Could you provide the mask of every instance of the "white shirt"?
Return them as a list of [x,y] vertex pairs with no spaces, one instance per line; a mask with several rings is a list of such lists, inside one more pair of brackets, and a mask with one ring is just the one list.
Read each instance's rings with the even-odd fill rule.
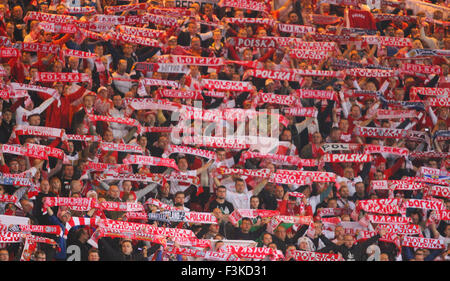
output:
[[[173,194],[180,191],[183,192],[189,187],[190,187],[190,183],[178,181],[176,180],[171,180],[170,183],[170,193]],[[183,175],[192,176],[197,176],[197,171],[195,170],[189,170],[185,172],[181,172],[180,170],[179,174]],[[186,196],[185,199],[185,203],[189,201],[190,197],[191,196]]]
[[226,196],[226,200],[232,203],[233,207],[236,209],[250,209],[250,199],[252,195],[253,197],[253,193],[252,191],[248,191],[241,193],[234,192],[230,191],[227,191]]

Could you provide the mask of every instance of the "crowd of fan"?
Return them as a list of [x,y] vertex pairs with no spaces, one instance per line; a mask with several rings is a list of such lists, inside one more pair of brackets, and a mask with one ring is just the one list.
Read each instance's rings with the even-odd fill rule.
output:
[[[444,240],[445,249],[431,249],[407,247],[380,240],[387,232],[382,229],[370,239],[357,241],[357,233],[348,232],[339,222],[330,229],[330,221],[319,215],[322,209],[346,210],[336,216],[341,222],[354,222],[353,213],[361,200],[384,198],[424,198],[423,190],[395,191],[392,197],[386,190],[372,190],[371,180],[392,180],[420,176],[421,166],[441,170],[440,179],[447,180],[450,166],[448,137],[434,138],[436,132],[448,131],[450,124],[448,105],[434,106],[426,102],[428,95],[413,94],[411,87],[442,88],[448,100],[450,39],[448,35],[449,11],[447,1],[378,1],[378,8],[365,2],[353,7],[340,1],[292,0],[267,1],[267,12],[227,7],[221,3],[165,0],[149,1],[144,9],[110,13],[106,8],[140,3],[116,0],[94,2],[83,0],[75,3],[15,0],[0,2],[2,48],[15,47],[21,51],[17,57],[2,57],[2,90],[7,92],[11,83],[31,84],[56,89],[56,95],[30,90],[22,97],[3,96],[1,101],[0,143],[17,145],[36,144],[62,149],[65,155],[62,160],[51,156],[47,160],[2,152],[0,156],[2,175],[13,174],[27,175],[33,186],[15,186],[2,181],[0,194],[16,195],[18,202],[0,202],[0,213],[7,216],[26,217],[34,225],[59,225],[63,230],[72,217],[125,220],[171,228],[191,229],[198,238],[214,241],[208,251],[220,251],[220,247],[243,241],[254,247],[269,247],[286,256],[292,250],[339,254],[345,260],[435,260],[448,260],[450,229],[446,220],[428,221],[433,210],[408,208],[406,214],[420,229],[420,237]],[[194,99],[161,97],[157,91],[168,86],[140,86],[143,78],[178,81],[182,90],[203,91],[201,98],[203,109],[264,109],[279,113],[289,120],[287,125],[279,124],[279,147],[270,153],[319,160],[324,153],[320,148],[327,143],[353,143],[405,148],[410,152],[436,152],[436,156],[421,157],[374,152],[373,161],[361,163],[327,163],[313,167],[292,165],[258,157],[242,160],[244,149],[221,148],[196,145],[190,146],[216,152],[213,159],[180,153],[167,153],[170,145],[189,146],[189,144],[173,144],[170,132],[140,132],[137,127],[115,122],[90,120],[90,114],[134,118],[143,127],[174,127],[179,123],[172,118],[173,111],[159,108],[133,110],[126,101],[132,98],[167,99],[173,104],[194,105]],[[39,242],[32,255],[32,260],[199,260],[187,255],[166,253],[163,245],[145,240],[108,237],[99,238],[97,246],[89,242],[96,226],[74,226],[67,235],[33,234],[53,239],[59,246]],[[96,14],[141,15],[147,11],[168,11],[190,10],[191,16],[180,15],[175,26],[157,25],[151,22],[133,26],[162,31],[156,38],[161,46],[147,46],[113,39],[108,31],[100,32],[101,38],[73,33],[53,32],[36,19],[24,20],[25,14],[35,12],[75,16],[80,21],[94,21]],[[99,142],[137,144],[149,156],[175,159],[180,174],[199,177],[199,185],[169,179],[159,184],[128,180],[98,180],[106,171],[84,169],[90,162],[120,164],[131,152],[99,150]],[[147,203],[150,197],[179,210],[213,213],[219,223],[209,224],[129,219],[124,212],[93,209],[86,211],[73,210],[66,206],[42,208],[45,197],[85,197],[105,201],[142,203],[147,213],[159,213],[163,208]],[[323,59],[302,59],[289,55],[295,44],[264,48],[235,46],[234,38],[296,37],[310,42],[317,41],[316,34],[348,34],[354,41],[342,42]],[[255,68],[277,71],[302,70],[342,71],[354,67],[377,69],[399,69],[404,62],[440,67],[440,74],[402,73],[386,77],[300,75],[302,79],[291,81],[254,77],[246,71]],[[216,171],[221,167],[243,169],[268,169],[273,172],[282,169],[330,172],[336,175],[335,182],[314,182],[303,185],[271,182],[264,178],[236,174],[222,175]],[[335,91],[335,99],[301,98],[301,106],[315,108],[317,116],[291,116],[283,113],[286,106],[275,103],[254,102],[260,92],[293,97],[298,89]],[[223,66],[186,65],[186,73],[164,73],[137,69],[137,63],[160,63],[172,56],[215,57],[225,59]],[[236,225],[229,221],[230,214],[239,209],[276,210],[287,216],[312,216],[312,224],[281,224],[269,231],[270,217],[242,218]],[[210,97],[202,87],[202,79],[248,81],[252,83],[251,91],[227,91],[220,97]],[[14,130],[18,125],[60,128],[66,134],[100,136],[101,140],[76,140],[20,134]],[[368,137],[355,134],[360,127],[392,128],[424,132],[427,139]],[[93,53],[92,57],[68,56],[40,51],[20,50],[20,43],[46,43],[69,49]],[[280,32],[274,24],[229,22],[229,18],[268,18],[277,22],[316,28],[314,32],[296,33]],[[85,73],[90,79],[77,82],[40,82],[33,78],[40,72]],[[412,45],[405,48],[360,42],[364,35],[411,39]],[[1,243],[0,260],[20,260],[25,243]],[[374,113],[378,108],[415,110],[416,117],[381,119]],[[160,174],[175,171],[168,167],[129,163],[133,174]],[[442,51],[425,58],[414,58],[409,55],[412,49],[425,49]],[[69,6],[91,8],[95,13],[70,14]],[[383,86],[383,95],[346,95],[351,90],[378,93]],[[412,3],[430,4],[425,12],[411,8]],[[167,236],[167,242],[175,247],[184,247]],[[408,101],[420,102],[424,107],[409,107]],[[449,210],[449,197],[438,197]],[[376,14],[387,14],[393,17],[382,20]],[[303,194],[302,198],[292,197],[297,192]],[[375,230],[370,223],[364,230]],[[352,14],[364,15],[355,19]],[[185,8],[176,7],[184,2]]]

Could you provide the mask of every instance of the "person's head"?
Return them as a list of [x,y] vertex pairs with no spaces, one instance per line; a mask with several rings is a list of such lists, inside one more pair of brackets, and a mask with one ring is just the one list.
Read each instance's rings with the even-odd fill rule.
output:
[[44,179],[42,181],[41,179],[40,185],[40,189],[42,193],[47,194],[50,190],[50,185],[48,180]]
[[238,178],[236,179],[235,180],[235,188],[237,193],[243,193],[245,190],[245,183],[243,179],[239,178]]
[[387,253],[381,253],[380,256],[380,261],[390,261],[389,256]]
[[109,197],[114,198],[115,198],[115,199],[120,197],[120,190],[118,186],[116,185],[111,185],[107,193]]
[[181,204],[183,205],[185,200],[185,196],[184,192],[178,191],[180,192],[176,192],[174,196],[174,204]]
[[33,203],[29,200],[24,198],[20,200],[20,204],[22,208],[23,212],[28,214],[32,212],[34,204],[33,206]]
[[131,240],[123,240],[121,243],[121,250],[124,255],[131,255],[133,251],[133,248]]
[[365,186],[363,182],[357,182],[355,185],[355,190],[356,194],[357,194],[362,197],[365,195]]
[[121,95],[119,93],[115,93],[112,98],[113,105],[118,108],[120,108],[122,105],[123,100],[122,99]]
[[277,244],[273,242],[269,244],[268,247],[269,248],[274,249],[272,250],[277,250]]
[[337,200],[334,196],[333,198],[328,199],[327,206],[327,208],[337,208]]
[[100,260],[99,251],[99,250],[95,248],[91,248],[88,252],[88,261],[98,261]]
[[312,137],[312,142],[317,145],[321,143],[322,141],[322,134],[321,136],[320,132],[315,132]]
[[263,245],[268,246],[273,241],[272,236],[270,233],[265,233],[262,237],[262,241]]
[[55,176],[50,179],[50,181],[51,191],[56,194],[59,194],[61,189],[61,182],[59,178]]
[[216,251],[220,251],[218,250],[222,249],[220,248],[224,246],[224,242],[219,240],[219,241],[216,242],[214,246],[214,250]]
[[351,235],[345,235],[344,238],[344,243],[345,247],[350,248],[352,247],[355,241],[355,238]]
[[72,217],[72,215],[70,211],[68,210],[64,210],[59,212],[58,213],[58,217],[63,224],[67,223]]
[[187,29],[190,34],[193,35],[197,33],[197,24],[194,22],[189,22],[187,26]]
[[292,134],[291,130],[287,129],[284,129],[280,137],[280,140],[283,141],[287,141],[291,142],[292,140]]
[[286,234],[287,232],[285,227],[281,225],[279,225],[275,230],[274,232],[275,236],[284,241],[286,238]]
[[177,163],[179,170],[184,172],[188,170],[188,163],[187,158],[183,157],[182,157],[178,159],[178,163]]
[[288,21],[293,24],[294,24],[298,23],[299,19],[298,15],[295,11],[291,11],[288,15]]
[[216,151],[217,161],[224,161],[226,158],[226,153],[225,149],[221,148],[218,148]]
[[253,209],[258,209],[259,207],[260,201],[258,196],[254,195],[250,198],[250,208]]
[[41,122],[41,118],[39,114],[33,114],[28,116],[28,122],[30,126],[39,126]]
[[9,161],[9,169],[11,173],[18,173],[19,171],[19,162],[17,158],[13,158],[13,159]]
[[347,184],[345,182],[341,182],[340,185],[339,193],[341,197],[345,199],[348,198],[349,194],[349,190]]
[[191,47],[194,49],[200,49],[201,47],[201,40],[198,36],[194,36],[191,41]]
[[94,106],[95,102],[96,96],[89,94],[88,94],[83,97],[83,105],[89,110]]
[[284,188],[280,185],[276,185],[275,188],[275,196],[278,200],[279,199],[283,198],[284,194]]
[[226,197],[226,187],[224,186],[218,186],[216,190],[216,197],[221,200],[224,200]]
[[5,248],[1,248],[0,251],[0,261],[9,261],[9,251]]
[[13,18],[18,19],[22,19],[23,17],[23,10],[21,6],[19,5],[17,5],[13,7],[12,12],[12,14],[11,12]]
[[34,261],[46,261],[46,254],[45,252],[41,250],[37,250],[36,252],[35,250],[34,257]]
[[132,188],[132,182],[128,180],[124,181],[123,180],[122,187],[123,191],[126,192],[130,192]]
[[250,218],[245,217],[243,218],[242,218],[240,227],[242,232],[245,233],[251,232],[250,231],[250,230],[252,226],[252,222]]
[[417,249],[415,252],[414,256],[414,260],[417,261],[424,261],[425,255],[425,251],[422,249]]
[[120,74],[122,74],[126,72],[127,66],[127,61],[123,59],[121,59],[118,61],[117,68],[117,72]]
[[124,53],[125,57],[127,57],[131,56],[132,52],[133,54],[133,49],[132,44],[128,43],[125,43],[122,48],[123,52],[123,55]]
[[90,237],[88,231],[84,228],[79,228],[78,230],[77,228],[75,235],[75,239],[82,243],[82,244],[86,243],[89,239]]
[[83,185],[81,181],[82,180],[72,180],[70,183],[70,187],[72,195],[74,193],[80,193],[82,189]]

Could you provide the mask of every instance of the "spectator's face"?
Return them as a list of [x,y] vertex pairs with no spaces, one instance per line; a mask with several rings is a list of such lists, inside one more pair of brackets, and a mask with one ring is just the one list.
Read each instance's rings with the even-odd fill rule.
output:
[[282,186],[276,186],[275,189],[275,197],[279,199],[283,198],[284,194],[284,190]]
[[116,95],[114,96],[113,97],[113,102],[114,106],[119,107],[123,106],[122,105],[122,99],[120,95]]
[[104,141],[107,142],[112,142],[114,140],[114,136],[112,132],[113,131],[109,131],[109,130],[105,132],[103,138]]
[[33,115],[35,116],[31,116],[29,119],[29,124],[32,126],[39,126],[41,121],[41,119],[39,115]]
[[217,154],[217,160],[220,161],[224,161],[226,158],[226,152],[224,151],[219,151],[215,154]]
[[292,23],[297,23],[299,18],[298,19],[298,15],[295,13],[291,13],[289,16],[289,21]]
[[419,252],[418,250],[415,254],[415,260],[418,261],[424,261],[424,251],[419,250]]
[[243,181],[236,181],[235,186],[236,192],[239,193],[243,193],[245,189],[245,185]]
[[329,208],[337,208],[337,204],[336,200],[329,200],[327,206]]
[[112,186],[111,186],[108,193],[110,197],[115,198],[119,198],[120,196],[120,191],[118,187],[114,185]]
[[380,253],[380,261],[389,261],[389,257],[386,253],[382,253],[381,255]]
[[241,230],[244,232],[249,232],[251,228],[252,225],[250,221],[246,220],[243,220],[241,223]]
[[21,7],[19,6],[15,6],[13,9],[12,13],[13,17],[17,19],[21,19],[23,16],[23,11]]
[[275,230],[275,235],[280,239],[284,241],[286,238],[286,229],[284,227],[280,226]]
[[353,236],[349,235],[345,235],[344,238],[344,244],[347,248],[351,248],[352,247],[354,243],[354,239]]
[[180,193],[181,194],[177,194],[174,199],[174,203],[177,204],[184,204],[185,199],[185,195]]
[[131,243],[127,241],[128,242],[123,242],[122,245],[121,250],[122,248],[122,253],[126,255],[131,255],[131,254],[133,250],[132,245]]
[[185,158],[181,158],[178,162],[178,168],[182,171],[186,171],[188,168],[188,163],[186,159]]
[[348,120],[344,119],[341,119],[339,123],[339,127],[343,132],[347,132],[349,127]]
[[351,168],[346,168],[344,171],[344,177],[348,178],[349,179],[353,179],[354,177],[354,170]]
[[123,186],[122,186],[124,191],[126,192],[130,192],[132,188],[131,182],[127,181],[126,180],[123,184]]
[[272,243],[272,236],[269,234],[265,234],[263,237],[263,241],[262,241],[265,246],[270,245],[268,244]]
[[69,60],[69,67],[74,70],[78,69],[79,63],[79,62],[78,58],[74,57],[70,57]]
[[84,104],[85,107],[89,109],[91,109],[93,106],[95,101],[95,97],[91,95],[87,95],[89,96],[85,96],[83,100]]
[[0,253],[0,261],[9,261],[9,254],[7,250],[1,250]]
[[193,23],[190,23],[188,26],[188,32],[192,34],[196,34],[197,32],[197,25]]
[[91,252],[90,254],[89,252],[88,261],[99,261],[100,259],[98,252]]
[[216,190],[216,194],[217,198],[221,199],[225,199],[226,197],[226,189],[224,188],[219,188]]
[[322,142],[322,138],[320,134],[321,133],[315,133],[313,136],[313,143],[316,144],[320,144]]
[[342,198],[347,198],[349,195],[348,187],[346,185],[342,185],[341,183],[341,186],[339,190],[340,194]]
[[355,192],[360,195],[363,195],[365,191],[365,187],[363,183],[357,183],[355,186]]
[[15,173],[19,171],[19,165],[18,161],[11,161],[10,164],[10,171],[13,173]]
[[289,143],[292,139],[292,134],[290,130],[284,130],[282,135],[281,138],[282,141],[289,141]]
[[250,208],[253,209],[258,209],[259,203],[259,199],[256,197],[252,198],[251,197],[250,204]]

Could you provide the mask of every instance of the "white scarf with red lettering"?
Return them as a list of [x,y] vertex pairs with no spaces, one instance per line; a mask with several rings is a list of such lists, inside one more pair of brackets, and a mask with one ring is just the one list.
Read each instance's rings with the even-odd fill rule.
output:
[[270,6],[266,6],[268,5],[263,1],[243,0],[223,0],[225,1],[219,3],[221,7],[231,7],[240,9],[251,10],[262,12],[266,12],[270,10]]
[[156,166],[163,166],[172,168],[178,171],[178,167],[175,161],[176,160],[149,156],[135,155],[128,155],[123,161],[124,164],[138,164]]
[[400,205],[401,201],[398,199],[370,199],[366,200],[360,200],[357,205],[356,210],[357,212],[362,209],[366,212],[372,213],[389,214],[396,214],[400,213]]
[[297,261],[343,261],[343,260],[342,256],[338,254],[334,254],[322,253],[306,251],[295,250],[291,250],[286,253],[286,260],[292,258]]
[[69,23],[74,22],[78,19],[74,16],[63,15],[55,14],[51,14],[40,12],[33,11],[29,11],[23,20],[25,21],[34,20],[41,22],[47,22],[60,24],[61,23]]
[[144,152],[142,147],[138,145],[134,144],[114,143],[105,142],[101,142],[99,146],[99,148],[103,151],[118,151],[123,152],[138,153],[143,154]]
[[291,108],[286,108],[284,109],[284,113],[288,116],[295,116],[312,117],[316,118],[318,114],[318,109],[315,107],[293,107]]
[[296,49],[291,49],[289,53],[290,57],[298,59],[320,60],[321,60],[325,59],[329,57],[329,53],[328,51],[320,50],[314,50]]
[[378,109],[377,112],[377,116],[376,114],[377,119],[390,119],[417,118],[417,112],[414,110],[392,110],[382,109]]
[[184,146],[173,145],[169,145],[167,151],[165,151],[165,155],[170,155],[176,153],[186,154],[193,155],[206,158],[209,159],[216,159],[216,154],[214,151],[204,150],[196,148]]
[[373,158],[371,154],[355,154],[352,153],[348,154],[324,154],[322,160],[325,162],[337,163],[348,162],[361,163],[368,162],[372,162]]
[[355,134],[358,136],[366,137],[379,138],[404,138],[408,135],[408,131],[403,129],[382,128],[374,127],[356,127],[355,130]]
[[448,88],[438,88],[420,87],[412,87],[411,89],[411,93],[414,94],[428,95],[435,96],[446,96],[450,93],[450,89]]
[[108,33],[109,37],[112,39],[119,41],[137,44],[152,47],[162,47],[161,43],[157,40],[145,37],[142,37],[129,34],[112,31],[112,32]]
[[404,237],[403,238],[402,243],[401,245],[405,247],[423,248],[430,249],[443,249],[446,247],[443,241],[438,239],[425,238],[421,237],[415,237],[406,236]]
[[405,156],[409,155],[409,150],[406,148],[394,147],[390,147],[377,145],[373,145],[367,144],[369,145],[364,145],[364,153],[370,153],[368,154],[379,153],[387,153],[396,155]]

